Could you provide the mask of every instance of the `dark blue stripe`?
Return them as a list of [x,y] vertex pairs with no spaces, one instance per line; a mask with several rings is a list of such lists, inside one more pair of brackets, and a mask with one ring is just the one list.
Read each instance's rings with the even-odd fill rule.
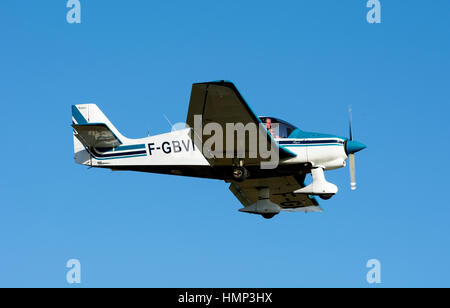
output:
[[329,139],[325,140],[300,140],[290,141],[292,140],[286,141],[279,141],[279,144],[282,145],[288,145],[307,144],[319,144],[338,143],[342,144],[345,143],[341,140],[335,139]]
[[118,153],[104,154],[98,152],[94,149],[90,149],[93,156],[101,158],[113,157],[126,156],[135,155],[146,154],[146,150],[140,151],[122,152]]
[[136,145],[129,145],[121,146],[114,148],[110,147],[104,148],[96,148],[96,150],[103,153],[113,151],[123,151],[130,150],[145,149],[145,144],[140,144]]

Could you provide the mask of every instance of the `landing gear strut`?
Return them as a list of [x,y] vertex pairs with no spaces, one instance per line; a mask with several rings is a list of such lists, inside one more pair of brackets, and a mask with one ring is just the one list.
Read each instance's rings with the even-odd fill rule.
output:
[[240,158],[238,165],[239,166],[234,167],[232,174],[235,181],[241,182],[247,179],[248,175],[249,175],[248,171],[244,166],[244,161],[241,159]]
[[264,219],[269,219],[280,213],[280,207],[276,204],[270,201],[270,189],[267,187],[257,187],[258,194],[258,198],[257,202],[245,207],[240,209],[239,211],[249,213],[256,214],[260,214]]
[[294,191],[294,193],[305,194],[316,195],[326,200],[330,198],[338,192],[337,186],[329,182],[325,179],[324,172],[323,168],[319,167],[314,167],[316,168],[312,168],[311,172],[313,180],[311,184],[307,186]]

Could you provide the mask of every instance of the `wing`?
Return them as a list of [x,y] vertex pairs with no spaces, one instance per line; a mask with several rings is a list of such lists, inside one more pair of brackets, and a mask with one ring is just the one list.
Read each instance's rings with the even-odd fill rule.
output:
[[[254,124],[259,128],[262,123],[245,101],[233,83],[225,81],[213,82],[193,84],[192,88],[189,108],[186,123],[192,128],[196,128],[195,116],[200,114],[202,120],[201,124],[203,128],[209,123],[218,123],[224,133],[223,143],[223,149],[214,152],[214,154],[202,153],[208,158],[212,158],[208,155],[214,156],[212,164],[217,165],[231,165],[233,159],[220,159],[227,157],[227,153],[232,153],[232,157],[237,157],[237,145],[232,148],[227,148],[226,136],[226,123],[241,123],[245,126],[250,123]],[[295,157],[297,155],[282,147],[267,133],[268,144],[272,145],[272,148],[278,149],[280,159]],[[244,151],[247,165],[257,164],[263,160],[259,155],[255,155],[253,160],[248,160],[249,157],[253,157],[249,153],[249,138],[245,137],[245,146]],[[210,136],[203,134],[202,131],[195,133],[194,141],[202,151],[202,146]],[[235,146],[237,143],[236,135],[234,138]],[[256,148],[259,149],[259,137]]]
[[108,127],[106,124],[100,123],[88,123],[84,124],[73,124],[72,126],[76,133],[74,135],[82,144],[89,148],[110,148],[119,146],[122,143],[116,136]]
[[304,175],[299,177],[290,176],[261,179],[250,179],[240,183],[232,182],[229,188],[241,203],[245,207],[257,202],[258,196],[257,187],[270,187],[270,200],[279,205],[282,211],[320,212],[323,212],[316,199],[311,196],[303,194],[295,194],[292,192],[306,185],[303,184],[304,180]]

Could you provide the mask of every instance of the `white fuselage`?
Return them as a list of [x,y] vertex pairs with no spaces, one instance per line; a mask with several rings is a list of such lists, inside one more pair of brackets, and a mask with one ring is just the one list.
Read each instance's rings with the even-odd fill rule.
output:
[[288,164],[311,163],[314,168],[320,166],[326,170],[331,170],[340,168],[345,166],[345,161],[347,158],[344,145],[345,143],[345,139],[337,137],[331,137],[329,138],[313,138],[291,139],[275,139],[279,144],[297,155],[296,157],[283,161],[283,164]]
[[[190,128],[171,132],[139,139],[128,139],[127,143],[114,149],[92,149],[90,154],[80,141],[74,138],[75,148],[75,159],[77,163],[94,167],[135,166],[210,166],[208,161],[194,144],[189,135]],[[344,145],[345,139],[337,137],[331,138],[275,139],[279,144],[297,155],[296,157],[285,160],[279,164],[289,164],[289,165],[310,163],[314,167],[319,166],[326,170],[330,170],[344,167],[347,156],[345,152]]]

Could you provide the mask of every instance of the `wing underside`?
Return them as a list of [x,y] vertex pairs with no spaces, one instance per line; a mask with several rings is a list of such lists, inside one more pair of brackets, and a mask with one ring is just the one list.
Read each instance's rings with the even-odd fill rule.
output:
[[300,176],[296,177],[292,176],[285,176],[283,177],[277,177],[262,179],[250,179],[240,183],[232,182],[229,188],[240,202],[245,207],[257,202],[258,198],[258,192],[257,188],[266,187],[270,188],[270,200],[280,206],[282,211],[320,212],[323,212],[316,199],[311,196],[303,194],[295,194],[292,192],[304,186],[304,177]]

